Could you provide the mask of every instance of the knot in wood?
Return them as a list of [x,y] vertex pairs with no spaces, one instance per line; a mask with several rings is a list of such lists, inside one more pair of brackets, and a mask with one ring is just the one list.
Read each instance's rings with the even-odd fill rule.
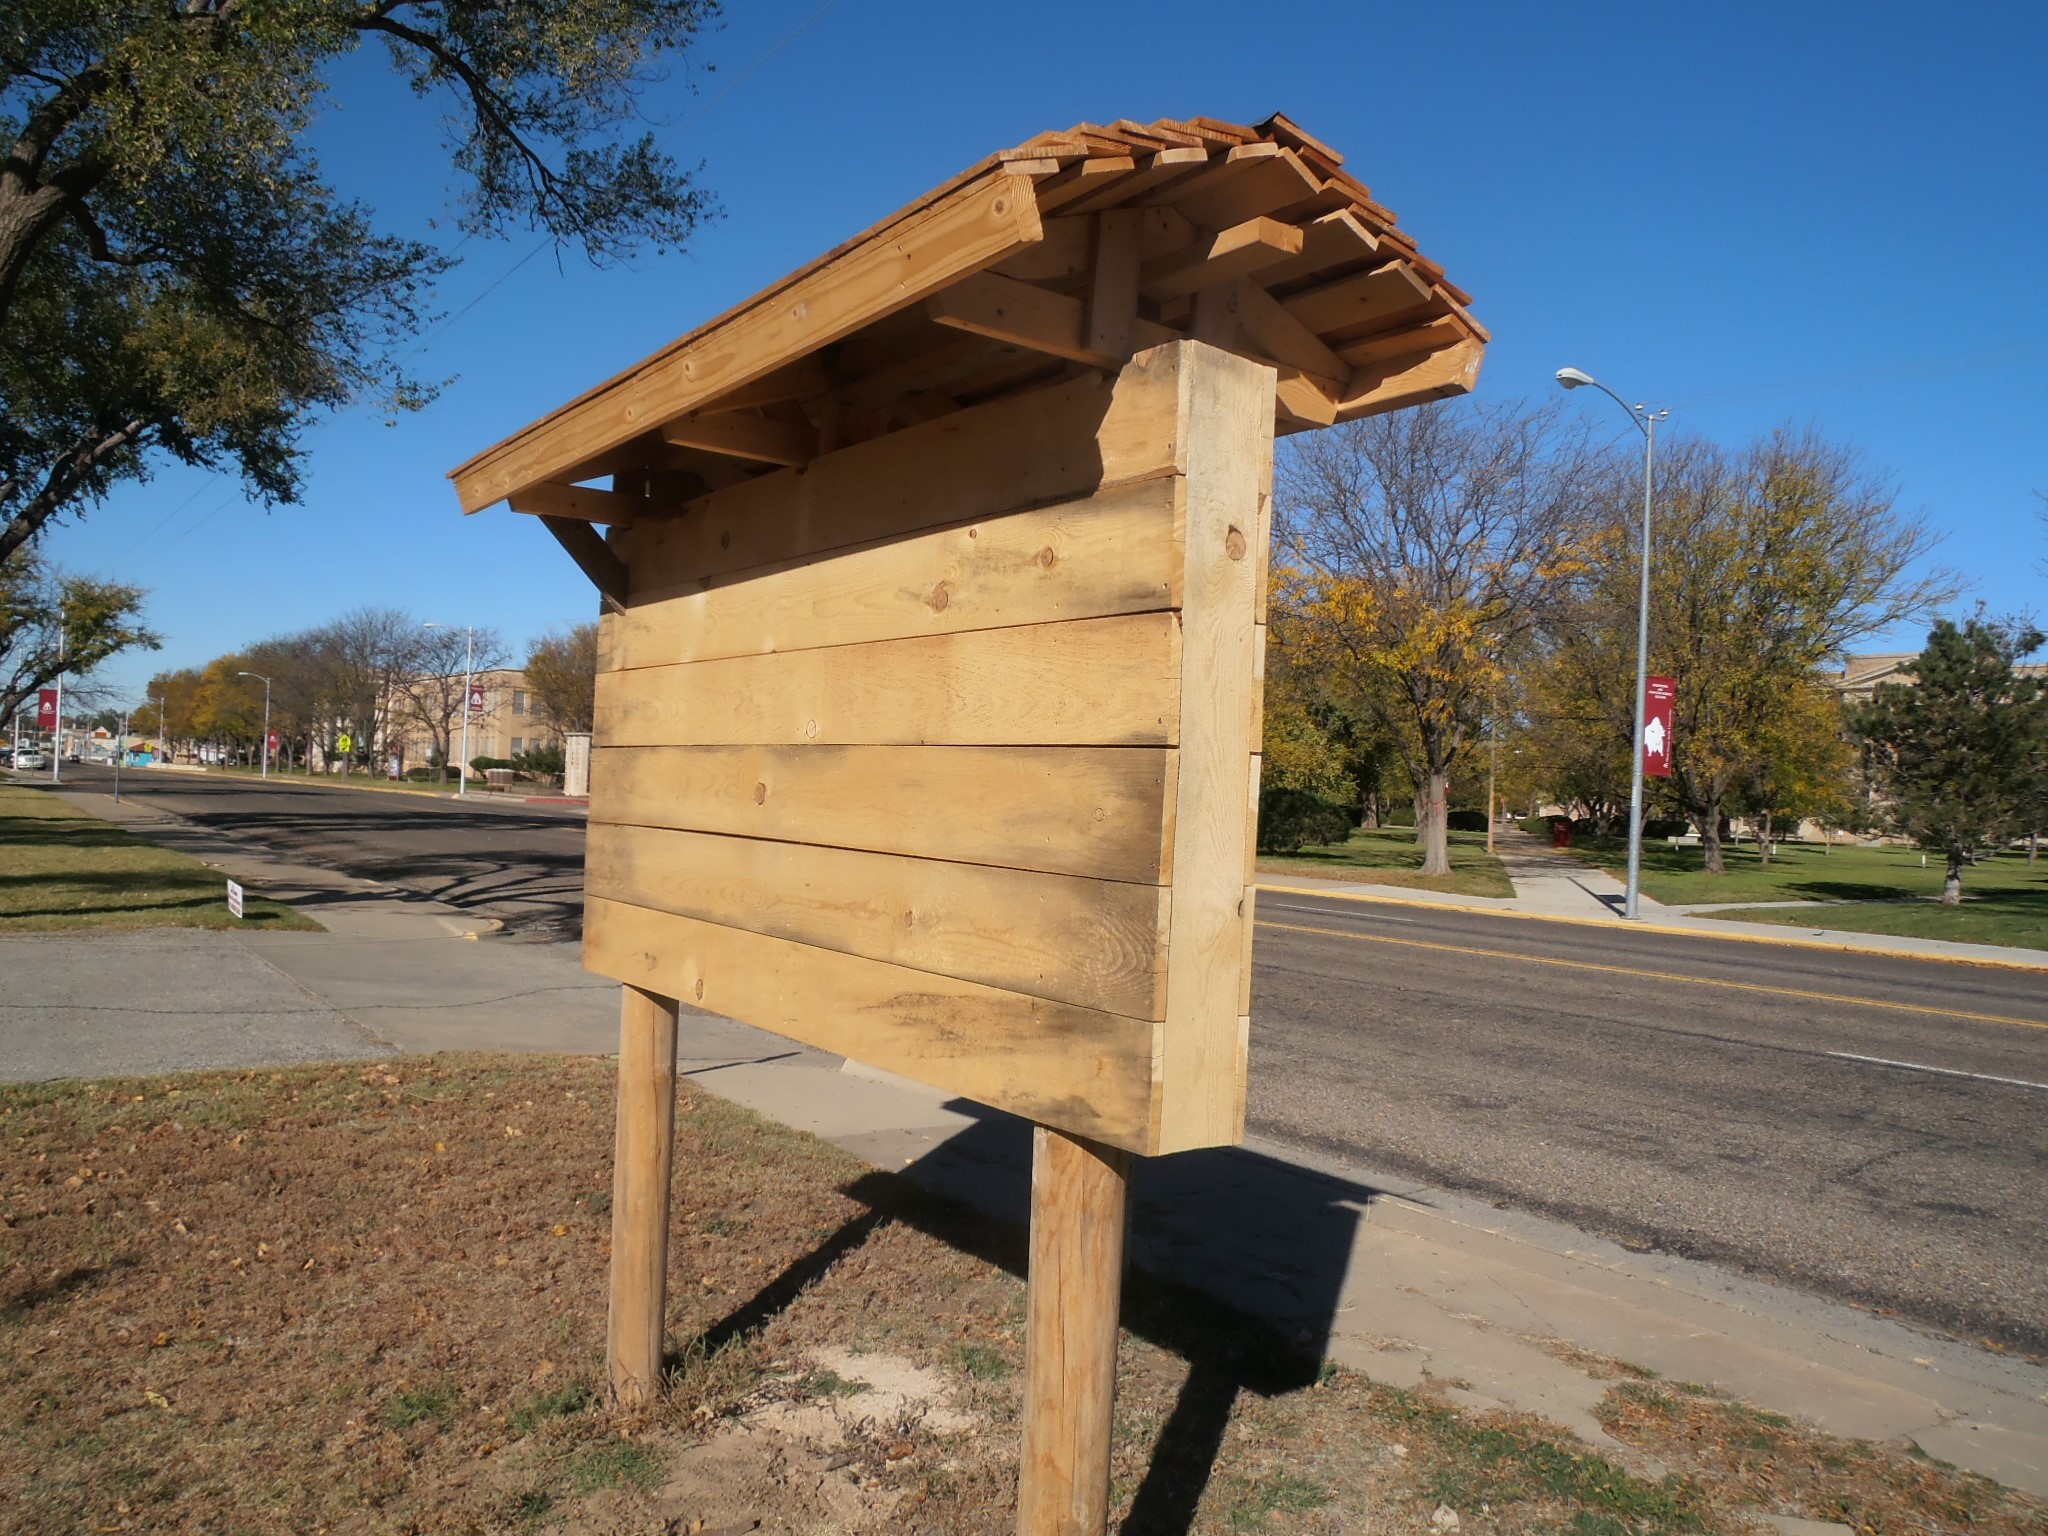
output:
[[949,605],[950,595],[947,582],[941,581],[936,584],[927,600],[928,605],[934,613],[943,612]]
[[704,980],[700,976],[695,983],[694,988],[694,996],[696,1000],[700,1001],[704,998],[706,989]]
[[754,787],[753,794],[754,801],[757,805],[764,804],[767,797],[767,787],[764,782],[757,782]]
[[1225,541],[1226,554],[1233,561],[1241,561],[1246,553],[1247,543],[1244,535],[1240,529],[1233,525],[1228,528]]
[[1048,571],[1056,562],[1058,557],[1054,549],[1048,545],[1040,550],[1035,558],[1036,563]]

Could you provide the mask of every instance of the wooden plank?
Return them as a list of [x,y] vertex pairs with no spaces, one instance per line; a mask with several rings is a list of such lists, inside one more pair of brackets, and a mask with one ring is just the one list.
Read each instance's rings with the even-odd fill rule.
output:
[[720,413],[701,417],[685,417],[662,426],[661,435],[669,444],[780,467],[804,464],[817,454],[817,433],[806,425],[742,413]]
[[[937,323],[1052,355],[1106,368],[1119,367],[1127,358],[1096,350],[1087,344],[1083,301],[985,271],[965,279],[926,300],[928,312]],[[1136,346],[1147,347],[1178,339],[1177,334],[1156,323],[1133,319]]]
[[1201,145],[1176,145],[1157,151],[1146,164],[1132,174],[1065,204],[1064,212],[1071,214],[1095,213],[1117,205],[1132,203],[1144,195],[1155,192],[1186,177],[1207,164],[1211,152]]
[[1138,281],[1143,294],[1156,301],[1187,295],[1254,272],[1300,252],[1303,238],[1299,230],[1266,218],[1254,218],[1195,241],[1178,253],[1147,265]]
[[1309,331],[1322,335],[1383,323],[1432,302],[1432,291],[1405,262],[1396,262],[1304,291],[1284,299],[1284,307]]
[[1118,486],[1091,497],[875,543],[822,561],[802,560],[639,594],[611,632],[611,648],[599,658],[601,669],[610,670],[1164,609],[1177,606],[1180,592],[1179,510],[1172,476]]
[[628,527],[648,506],[644,495],[577,485],[542,483],[523,489],[510,499],[511,511],[589,524],[604,524]]
[[1169,473],[1186,447],[1174,437],[1177,374],[1168,361],[1141,359],[1126,365],[1117,383],[1095,376],[992,402],[824,456],[802,471],[779,470],[703,499],[681,517],[647,518],[619,540],[636,592],[666,590],[683,583],[1092,493],[1097,487]]
[[1222,230],[1259,216],[1270,215],[1315,193],[1323,185],[1292,152],[1263,141],[1234,148],[1220,161],[1212,160],[1208,167],[1147,195],[1146,202],[1168,202],[1198,227]]
[[1243,943],[1245,842],[1255,831],[1248,821],[1246,774],[1258,744],[1251,734],[1259,563],[1255,546],[1267,508],[1264,477],[1270,462],[1275,383],[1273,371],[1241,357],[1192,344],[1183,348],[1182,436],[1190,443],[1186,483],[1187,561],[1182,628],[1181,715],[1185,725],[1178,765],[1167,1012],[1161,1040],[1159,1146],[1177,1149],[1236,1142],[1242,1135],[1246,1067],[1239,1005]]
[[597,738],[608,745],[820,744],[935,745],[1174,745],[1178,732],[1179,627],[1174,614],[1163,613],[1038,625],[603,673],[596,683]]
[[1084,345],[1091,353],[1126,359],[1136,350],[1137,315],[1143,215],[1136,209],[1113,209],[1098,215],[1093,268],[1084,321]]
[[1339,420],[1355,420],[1401,407],[1470,392],[1475,387],[1485,351],[1483,342],[1468,340],[1425,354],[1397,359],[1355,370],[1339,403]]
[[1466,339],[1476,339],[1461,315],[1447,315],[1425,324],[1388,331],[1360,340],[1346,343],[1336,350],[1348,367],[1354,368],[1433,351]]
[[1175,753],[1165,748],[806,747],[599,747],[591,756],[592,821],[748,836],[1130,882],[1165,884],[1171,880],[1170,846]]
[[1349,273],[1345,270],[1360,262],[1375,259],[1381,244],[1349,208],[1325,215],[1300,226],[1304,243],[1298,256],[1263,270],[1260,282],[1272,288],[1325,274],[1332,278]]
[[[1094,217],[1063,215],[1044,220],[1045,239],[990,268],[997,274],[1031,282],[1060,282],[1089,270],[1094,260],[1097,224]],[[1155,259],[1188,244],[1194,237],[1193,227],[1173,208],[1164,207],[1132,209],[1139,217],[1141,260]]]
[[588,828],[585,893],[1009,991],[1154,1021],[1163,1013],[1168,891],[1162,887],[830,847],[648,827],[593,824]]
[[1034,1130],[1025,1355],[1024,1417],[1017,1528],[1021,1536],[1097,1536],[1106,1530],[1109,1509],[1113,1409],[1130,1172],[1129,1155],[1039,1125]]
[[1069,204],[1111,187],[1137,170],[1136,160],[1129,156],[1100,156],[1082,160],[1039,182],[1036,190],[1041,215],[1049,214]]
[[607,1338],[608,1376],[613,1403],[622,1408],[644,1408],[658,1396],[663,1378],[663,1352],[672,1160],[674,1143],[677,1004],[666,996],[629,986],[623,988],[611,1227],[610,1299]]
[[593,897],[586,902],[584,964],[589,969],[804,1042],[1032,1119],[1055,1118],[1068,1129],[1135,1151],[1146,1152],[1155,1025]]
[[1325,384],[1295,369],[1281,368],[1278,372],[1276,390],[1279,415],[1284,422],[1298,423],[1306,427],[1327,427],[1337,421],[1338,405],[1334,392],[1337,386]]
[[624,564],[602,536],[589,524],[543,515],[542,523],[594,585],[608,604],[622,608],[627,599],[629,575]]
[[1000,174],[973,181],[889,227],[888,238],[863,241],[570,403],[452,474],[464,510],[477,511],[528,485],[555,478],[560,470],[753,382],[895,310],[918,303],[929,294],[1038,240],[1041,229],[1030,178]]
[[1351,366],[1256,282],[1248,281],[1240,286],[1236,298],[1239,333],[1243,343],[1277,364],[1328,380],[1333,386],[1348,378]]
[[812,355],[803,357],[763,377],[751,384],[721,396],[715,405],[718,411],[742,410],[792,401],[807,400],[830,389],[833,382],[828,368],[820,357]]

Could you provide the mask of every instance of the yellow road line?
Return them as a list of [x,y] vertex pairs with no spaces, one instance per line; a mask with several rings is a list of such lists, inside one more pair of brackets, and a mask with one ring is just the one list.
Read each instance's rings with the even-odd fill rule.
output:
[[1865,997],[1694,976],[1683,973],[1539,956],[1487,948],[1290,924],[1259,917],[1257,925],[1283,931],[1342,938],[1357,941],[1517,961],[1525,963],[1792,998],[1892,1010],[1969,1021],[2048,1029],[2046,1021],[1889,1001]]
[[[1422,908],[1430,910],[1530,921],[1605,928],[1633,933],[1654,933],[1725,942],[1737,942],[1843,953],[1880,955],[1926,962],[2026,971],[2048,970],[2048,954],[2039,962],[1912,951],[1844,941],[1711,930],[1642,921],[1624,923],[1618,918],[1577,917],[1563,914],[1537,913],[1471,906],[1460,903],[1255,882],[1258,891],[1293,894],[1317,899]],[[1891,936],[1872,934],[1874,940]]]

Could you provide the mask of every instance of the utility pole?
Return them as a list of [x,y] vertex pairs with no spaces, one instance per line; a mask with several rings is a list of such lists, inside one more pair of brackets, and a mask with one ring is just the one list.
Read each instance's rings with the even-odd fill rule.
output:
[[272,681],[270,677],[247,671],[240,671],[236,676],[257,678],[265,683],[265,696],[262,751],[260,778],[267,780],[270,763],[270,745],[271,691]]
[[114,754],[114,789],[113,798],[116,804],[121,803],[121,773],[122,761],[125,756],[130,715],[125,711],[120,717],[118,734]]
[[66,637],[63,625],[63,610],[58,609],[59,623],[59,668],[55,680],[55,713],[53,721],[51,759],[51,779],[53,784],[61,782],[62,742],[63,663],[67,652]]
[[1496,789],[1499,741],[1498,730],[1498,698],[1496,692],[1490,704],[1489,712],[1490,736],[1490,759],[1489,764],[1486,848],[1490,855],[1495,853],[1495,822],[1497,818],[1497,798]]
[[[470,757],[470,722],[473,681],[474,625],[465,627],[466,638],[464,680],[462,699],[462,742],[461,755],[458,765],[458,798],[466,798],[467,775]],[[430,621],[421,626],[427,628],[453,628]]]

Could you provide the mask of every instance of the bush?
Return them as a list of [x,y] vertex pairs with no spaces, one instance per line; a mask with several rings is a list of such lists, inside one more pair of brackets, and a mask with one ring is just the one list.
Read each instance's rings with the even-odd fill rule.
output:
[[1346,842],[1355,824],[1348,810],[1305,791],[1277,788],[1260,791],[1257,845],[1261,851],[1283,853],[1298,852],[1304,845]]
[[519,763],[513,759],[478,755],[470,760],[470,768],[479,775],[489,769],[518,769]]
[[416,766],[406,771],[405,778],[411,782],[428,782],[434,780],[440,771],[432,766]]
[[1412,803],[1404,803],[1391,806],[1382,812],[1380,823],[1381,827],[1396,828],[1402,827],[1413,828],[1416,824],[1415,812]]
[[1482,832],[1487,831],[1487,818],[1483,810],[1453,809],[1446,812],[1446,826],[1449,831]]
[[1548,838],[1552,833],[1554,821],[1561,819],[1547,816],[1534,815],[1518,819],[1517,826],[1522,832],[1534,836]]
[[513,765],[526,774],[537,776],[555,776],[564,773],[564,752],[559,744],[530,749],[513,760]]

